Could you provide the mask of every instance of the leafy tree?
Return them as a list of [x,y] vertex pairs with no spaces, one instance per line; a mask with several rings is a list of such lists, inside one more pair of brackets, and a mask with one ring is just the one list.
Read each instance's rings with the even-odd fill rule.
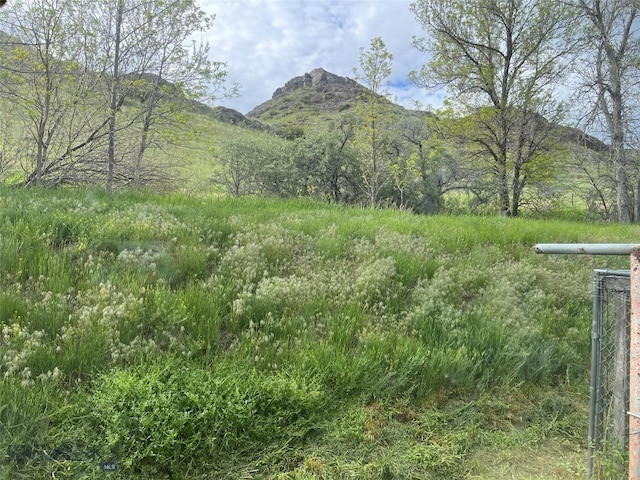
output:
[[[133,183],[136,188],[141,188],[141,174],[146,151],[158,143],[164,133],[181,127],[185,122],[183,111],[193,106],[193,101],[209,97],[221,89],[227,75],[226,64],[219,62],[213,62],[208,59],[209,47],[205,44],[197,44],[189,40],[195,33],[209,29],[212,25],[213,18],[206,15],[193,0],[161,0],[142,4],[145,17],[149,19],[142,27],[146,44],[145,48],[149,53],[149,61],[144,72],[132,76],[140,84],[139,123],[139,138],[133,169]],[[230,91],[224,91],[223,96],[235,95],[235,87]],[[167,127],[163,133],[161,126]]]
[[222,149],[216,156],[220,168],[211,179],[212,183],[225,187],[228,193],[236,197],[245,195],[258,193],[258,184],[255,165],[261,155],[261,151],[257,147],[256,142],[247,141],[240,136],[228,140]]
[[353,70],[357,80],[363,83],[368,88],[360,98],[355,110],[359,118],[354,141],[363,159],[362,178],[362,187],[367,196],[371,208],[375,208],[378,203],[380,193],[388,178],[389,159],[388,155],[389,137],[390,126],[394,124],[394,116],[384,88],[384,82],[391,73],[392,54],[388,52],[384,43],[379,36],[371,40],[369,50],[360,49],[360,72],[357,68]]
[[[179,137],[170,133],[189,122],[183,112],[196,106],[195,100],[209,97],[221,90],[226,76],[226,64],[208,60],[208,46],[191,41],[194,34],[210,27],[212,20],[191,0],[111,0],[104,2],[93,0],[28,0],[13,3],[0,14],[0,28],[11,33],[0,53],[0,91],[17,104],[19,112],[23,113],[25,130],[31,135],[24,156],[35,158],[34,165],[27,174],[26,184],[39,183],[46,177],[48,181],[105,182],[109,190],[116,184],[140,186],[163,176],[158,161],[145,166],[143,160],[149,148],[164,148]],[[223,95],[236,93],[234,88]]]
[[[116,164],[128,154],[132,155],[133,146],[127,146],[121,153],[117,152],[118,146],[123,147],[124,139],[117,139],[118,132],[128,130],[137,120],[137,115],[125,115],[121,113],[126,100],[136,91],[138,81],[142,75],[146,74],[155,52],[150,47],[158,40],[153,31],[155,20],[152,12],[157,14],[168,8],[162,1],[158,3],[159,11],[153,12],[154,3],[138,0],[112,0],[101,2],[92,2],[91,18],[86,31],[88,36],[94,34],[98,41],[94,44],[99,62],[97,70],[104,81],[105,104],[108,121],[108,136],[106,184],[107,189],[113,189],[116,172]],[[176,11],[175,15],[180,18],[180,12]],[[144,124],[142,129],[144,137],[145,128]],[[141,144],[147,143],[142,139]]]
[[361,198],[362,194],[360,187],[361,170],[352,143],[353,136],[352,121],[346,117],[342,117],[332,122],[327,131],[314,134],[309,134],[295,140],[291,145],[291,155],[296,166],[300,193],[304,195],[312,196],[335,202],[352,204],[357,203]]
[[395,189],[394,200],[397,206],[410,208],[414,211],[421,213],[432,213],[441,208],[444,183],[444,171],[445,163],[450,163],[450,158],[445,162],[443,152],[434,135],[437,119],[432,113],[425,112],[418,114],[403,115],[396,124],[393,145],[396,154],[390,165],[391,174],[394,181]]
[[[553,98],[553,88],[563,73],[562,61],[571,49],[562,36],[568,32],[568,19],[561,4],[552,0],[531,1],[527,0],[418,0],[410,7],[421,26],[429,35],[429,39],[415,39],[415,45],[420,51],[431,53],[432,59],[412,76],[417,84],[426,87],[446,85],[453,95],[451,112],[464,119],[450,135],[465,145],[471,155],[486,163],[486,170],[492,178],[501,214],[518,216],[522,194],[539,162],[547,157],[544,153],[553,146],[553,123],[563,114],[562,105]],[[543,114],[551,123],[543,119]]]
[[[205,98],[220,90],[226,77],[226,65],[221,62],[213,62],[208,59],[209,45],[192,41],[194,34],[212,27],[213,18],[205,14],[194,0],[112,0],[99,3],[95,10],[92,25],[98,33],[101,65],[106,88],[109,117],[109,145],[107,153],[108,165],[106,181],[107,189],[113,186],[116,162],[124,163],[124,180],[139,189],[142,185],[142,172],[158,173],[154,168],[143,168],[144,157],[150,147],[161,148],[169,139],[165,133],[187,123],[182,111],[194,106],[194,100]],[[133,108],[122,108],[126,103],[133,103]],[[224,95],[235,94],[235,87]],[[117,135],[124,135],[118,143]]]
[[390,168],[394,183],[400,197],[398,206],[401,208],[405,208],[405,192],[416,178],[419,174],[418,166],[419,157],[415,152],[406,156],[399,156],[395,162],[391,164]]
[[217,156],[221,168],[214,175],[211,180],[215,184],[224,186],[230,194],[235,196],[252,195],[271,195],[285,197],[291,197],[297,195],[299,183],[294,163],[290,154],[287,141],[271,135],[249,136],[239,134],[227,141]]

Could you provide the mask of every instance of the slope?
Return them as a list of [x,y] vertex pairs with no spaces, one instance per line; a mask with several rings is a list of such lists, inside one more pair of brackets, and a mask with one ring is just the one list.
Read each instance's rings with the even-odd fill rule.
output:
[[[326,127],[330,121],[340,115],[350,111],[367,91],[365,87],[349,77],[343,77],[327,71],[322,68],[316,68],[310,72],[294,77],[274,92],[271,99],[257,106],[246,116],[272,126],[279,131],[286,131],[293,127],[307,128],[312,127]],[[420,112],[408,110],[389,101],[394,111],[402,115],[420,115]]]

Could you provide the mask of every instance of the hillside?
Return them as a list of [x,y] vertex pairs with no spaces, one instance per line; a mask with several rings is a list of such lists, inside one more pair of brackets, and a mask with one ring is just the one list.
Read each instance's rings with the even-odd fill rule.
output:
[[[255,107],[245,115],[227,108],[225,114],[218,113],[216,118],[229,123],[264,128],[264,125],[280,126],[287,125],[326,125],[327,121],[342,113],[347,112],[356,104],[367,89],[353,79],[336,75],[319,67],[307,73],[294,77],[275,90],[271,99]],[[557,125],[561,130],[560,137],[566,142],[582,145],[591,150],[600,151],[609,148],[599,140],[576,128]],[[422,117],[425,112],[407,109],[390,101],[395,112],[402,117]],[[256,121],[256,125],[251,125],[251,120]]]
[[[147,84],[159,84],[167,97],[150,132],[143,135],[148,145],[140,162],[134,141],[122,133],[119,138],[116,178],[120,188],[134,186],[165,191],[178,190],[196,193],[222,193],[273,195],[307,195],[353,204],[363,204],[368,167],[358,146],[357,134],[364,131],[358,127],[355,107],[368,90],[352,79],[318,68],[291,79],[274,92],[271,99],[257,106],[246,115],[225,107],[211,107],[180,96],[180,89],[163,79],[150,75],[129,74],[122,77],[136,86],[119,112],[120,124],[137,136],[143,117]],[[385,169],[378,193],[380,204],[394,205],[421,213],[450,210],[446,192],[456,192],[452,205],[469,211],[492,202],[490,179],[482,177],[482,168],[473,171],[474,162],[459,142],[434,138],[434,127],[423,120],[429,113],[410,110],[386,100],[395,114],[386,131],[389,144]],[[108,110],[96,111],[91,117],[96,125],[79,123],[73,136],[57,133],[45,150],[47,157],[40,168],[26,145],[40,142],[27,117],[9,106],[10,98],[3,98],[3,125],[10,133],[3,144],[5,162],[0,165],[0,177],[12,183],[20,184],[38,177],[37,169],[43,170],[40,182],[50,184],[105,183],[105,169],[100,163],[106,158],[106,123],[98,121]],[[546,197],[533,208],[562,204],[566,198],[579,198],[581,208],[593,199],[612,197],[606,183],[592,187],[593,179],[600,181],[599,165],[594,165],[594,172],[586,172],[587,179],[576,179],[574,171],[555,173],[556,185],[543,185]],[[607,147],[577,130],[558,126],[565,131],[560,137],[582,158],[582,147],[603,153]],[[574,184],[586,186],[581,192],[568,192]],[[596,210],[610,212],[609,204],[601,208],[596,204]],[[61,115],[72,114],[61,108],[56,110]],[[395,162],[393,174],[387,169]],[[98,101],[96,108],[105,107]]]
[[300,111],[330,116],[350,108],[365,91],[365,87],[359,84],[355,80],[328,72],[321,68],[316,68],[310,72],[293,78],[274,91],[271,99],[257,106],[247,114],[247,116],[265,121],[276,121]]
[[[352,109],[359,99],[368,89],[350,78],[337,75],[318,67],[310,72],[294,77],[275,90],[271,99],[257,106],[247,113],[248,117],[273,126],[279,129],[290,125],[307,126],[326,126],[327,122],[339,115]],[[410,111],[401,106],[388,102],[398,114],[405,115],[419,115],[419,112]]]

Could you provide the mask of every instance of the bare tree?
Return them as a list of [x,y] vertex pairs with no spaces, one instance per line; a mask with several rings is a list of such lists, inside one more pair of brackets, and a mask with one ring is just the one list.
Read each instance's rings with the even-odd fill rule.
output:
[[[629,0],[579,0],[572,3],[585,21],[585,28],[583,33],[584,47],[583,63],[580,72],[583,81],[580,93],[582,97],[590,99],[590,109],[587,117],[591,126],[597,119],[602,119],[606,127],[607,134],[610,139],[615,180],[618,221],[622,223],[630,222],[633,215],[629,192],[627,172],[628,162],[626,151],[628,147],[627,136],[632,127],[631,109],[639,93],[637,89],[640,70],[638,59],[640,52],[640,42],[635,31],[638,14],[638,2]],[[636,210],[640,211],[640,199],[636,199]]]
[[[87,57],[86,46],[70,27],[77,3],[67,0],[32,0],[8,5],[0,21],[0,29],[11,33],[3,42],[5,46],[0,52],[0,90],[5,98],[12,103],[12,110],[16,118],[22,119],[21,129],[26,135],[24,140],[36,150],[25,148],[22,162],[26,172],[26,184],[39,184],[46,176],[48,181],[61,181],[70,164],[82,159],[71,155],[91,147],[99,137],[92,124],[97,106],[91,99],[97,80],[96,76],[87,70],[78,60]],[[79,140],[87,137],[89,141]]]

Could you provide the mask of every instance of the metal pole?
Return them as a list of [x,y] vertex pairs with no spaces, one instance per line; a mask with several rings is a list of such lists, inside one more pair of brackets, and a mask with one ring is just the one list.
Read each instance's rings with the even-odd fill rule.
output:
[[598,294],[605,277],[601,271],[596,271],[594,276],[593,289],[593,309],[592,332],[591,374],[590,385],[590,406],[589,410],[587,471],[586,476],[587,480],[592,479],[594,454],[597,449],[596,441],[600,438],[596,431],[597,425],[597,402],[600,390],[599,385],[599,362],[601,327],[600,319],[601,303],[601,299]]
[[631,306],[630,345],[629,414],[629,480],[640,480],[640,248],[634,248],[630,253],[631,271]]
[[629,255],[633,249],[640,248],[640,244],[537,244],[534,248],[534,252],[541,254],[576,254],[599,255]]

